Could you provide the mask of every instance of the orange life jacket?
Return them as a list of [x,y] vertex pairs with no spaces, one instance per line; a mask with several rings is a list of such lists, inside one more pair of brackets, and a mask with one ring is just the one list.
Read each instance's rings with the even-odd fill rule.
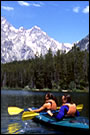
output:
[[67,105],[69,108],[69,109],[67,113],[67,115],[72,116],[74,116],[76,112],[76,105],[75,104],[74,104],[67,103],[63,105]]
[[46,103],[50,103],[51,105],[46,109],[55,110],[57,109],[57,106],[55,101],[51,99],[49,99],[49,101],[48,99]]

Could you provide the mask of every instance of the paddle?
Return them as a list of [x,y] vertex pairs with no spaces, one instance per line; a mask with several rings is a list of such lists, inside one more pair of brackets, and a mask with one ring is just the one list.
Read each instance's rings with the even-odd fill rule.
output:
[[[28,111],[28,109],[22,109],[18,107],[8,107],[8,111],[9,115],[16,115],[22,112],[27,111]],[[80,112],[83,108],[83,104],[79,104],[78,106],[77,104],[77,110]],[[58,110],[60,107],[57,107]],[[29,111],[29,112],[30,112],[31,111]]]
[[[24,112],[22,116],[22,120],[28,120],[29,118],[29,120],[34,118],[34,117],[39,115],[39,113],[36,113],[31,111],[27,111],[25,112]],[[77,110],[80,112],[83,108],[83,104],[79,104],[78,106],[77,104]],[[42,114],[46,114],[46,112],[42,112]],[[60,109],[60,107],[57,107],[57,109]]]
[[[82,111],[83,107],[83,104],[80,104],[76,106],[78,111],[80,111],[78,112]],[[60,107],[57,107],[57,109],[60,109]]]
[[[36,116],[40,114],[38,113],[37,113],[30,111],[25,111],[22,116],[22,120],[28,120],[29,118],[29,120],[34,118]],[[79,104],[78,106],[77,104],[77,110],[80,112],[83,108],[83,104]],[[46,115],[46,112],[41,112],[44,114],[45,113]],[[60,109],[60,107],[57,107],[57,109]]]

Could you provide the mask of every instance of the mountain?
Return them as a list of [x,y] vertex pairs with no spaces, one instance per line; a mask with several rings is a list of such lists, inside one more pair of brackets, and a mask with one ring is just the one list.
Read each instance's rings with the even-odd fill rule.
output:
[[32,28],[27,30],[22,27],[21,27],[18,29],[14,28],[4,17],[1,17],[1,62],[4,63],[5,63],[17,60],[17,61],[22,60],[26,60],[32,58],[36,57],[34,56],[36,55],[40,56],[40,54],[45,55],[48,51],[50,47],[54,55],[58,49],[62,50],[66,50],[67,53],[72,47],[72,44],[67,43],[65,44],[60,43],[57,41],[51,38],[37,26],[32,27]]
[[44,56],[48,51],[50,47],[54,55],[58,49],[64,51],[65,49],[67,53],[71,48],[72,48],[73,44],[67,43],[60,43],[47,35],[48,34],[43,31],[37,26],[32,27],[32,28],[27,30],[22,27],[21,27],[18,29],[17,29],[13,26],[3,17],[1,17],[1,63],[6,63],[11,62],[16,60],[17,61],[26,60],[31,58],[35,58],[35,55],[40,56],[41,53]]
[[77,43],[76,46],[80,48],[81,51],[86,50],[89,52],[89,33],[88,35]]

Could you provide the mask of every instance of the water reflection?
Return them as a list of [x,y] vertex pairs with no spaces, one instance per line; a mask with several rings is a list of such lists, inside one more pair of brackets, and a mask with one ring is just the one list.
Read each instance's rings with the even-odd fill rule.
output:
[[13,124],[9,124],[8,127],[8,134],[19,134],[21,129],[21,125],[18,123],[11,123]]
[[[35,92],[15,90],[2,90],[1,93],[1,134],[33,134],[31,133],[36,134],[50,134],[48,133],[52,134],[57,133],[57,131],[49,127],[44,126],[41,124],[36,123],[31,120],[22,121],[21,118],[22,115],[20,114],[13,116],[9,115],[7,110],[9,106],[15,106],[21,108],[25,108],[34,107],[38,108],[39,107],[44,103],[44,99],[46,92]],[[81,116],[88,117],[89,119],[89,94],[87,93],[70,93],[74,102],[78,105],[79,104],[83,104],[84,106],[83,110],[80,113]],[[59,105],[61,105],[61,97],[64,93],[57,92],[55,93],[54,91],[54,94],[57,98],[59,102]],[[90,122],[88,120],[88,122],[83,120],[83,122],[88,123]]]

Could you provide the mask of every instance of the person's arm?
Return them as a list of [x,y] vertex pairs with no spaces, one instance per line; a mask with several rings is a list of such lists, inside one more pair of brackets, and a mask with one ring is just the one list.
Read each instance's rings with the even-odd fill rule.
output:
[[52,118],[53,114],[51,111],[52,110],[48,110],[47,112]]
[[52,117],[53,116],[54,117],[58,120],[60,120],[65,116],[68,111],[69,107],[68,109],[68,106],[64,105],[66,106],[61,106],[60,110],[58,111],[60,112],[53,113],[49,110],[46,112]]
[[32,110],[31,108],[27,108],[31,111],[34,112],[39,112],[43,111],[43,110],[48,108],[50,104],[48,103],[46,103],[38,109]]
[[58,114],[54,116],[56,119],[60,120],[65,116],[68,111],[69,107],[68,109],[68,106],[64,105],[63,107],[62,105]]

